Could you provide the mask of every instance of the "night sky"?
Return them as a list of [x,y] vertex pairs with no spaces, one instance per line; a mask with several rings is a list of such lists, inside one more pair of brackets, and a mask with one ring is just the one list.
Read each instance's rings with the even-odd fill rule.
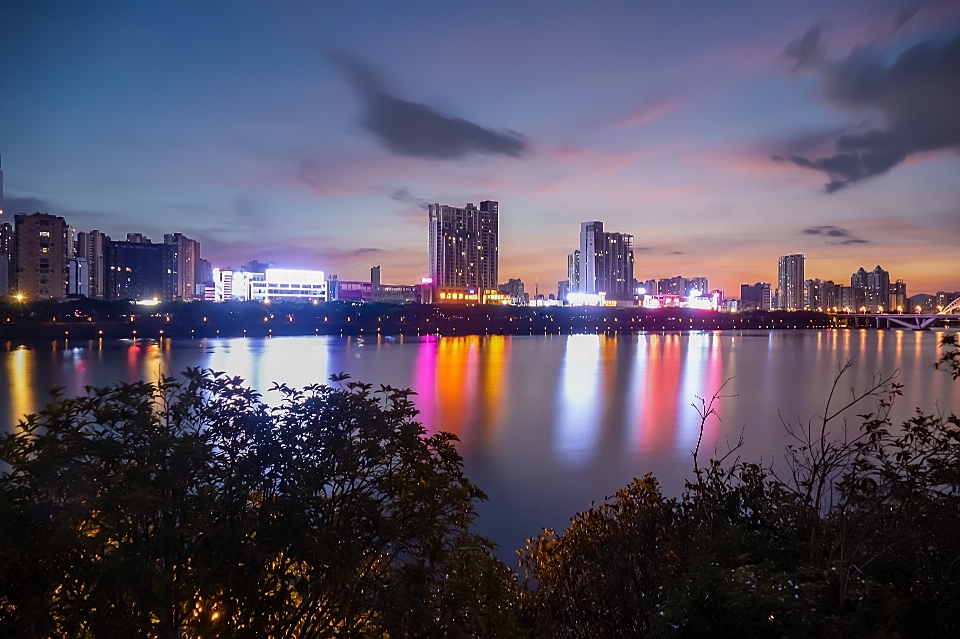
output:
[[0,3],[0,152],[5,176],[6,214],[41,211],[62,215],[78,230],[100,229],[117,238],[139,231],[160,242],[164,233],[181,232],[202,242],[203,256],[220,268],[256,259],[335,273],[342,279],[368,279],[370,265],[382,264],[384,283],[415,283],[427,270],[427,202],[457,205],[495,198],[501,210],[500,280],[521,276],[530,291],[555,292],[583,220],[601,219],[609,230],[635,234],[637,279],[701,275],[736,296],[740,282],[775,281],[778,255],[805,253],[807,276],[847,283],[853,270],[880,264],[915,293],[960,288],[960,2],[546,2],[14,2]]

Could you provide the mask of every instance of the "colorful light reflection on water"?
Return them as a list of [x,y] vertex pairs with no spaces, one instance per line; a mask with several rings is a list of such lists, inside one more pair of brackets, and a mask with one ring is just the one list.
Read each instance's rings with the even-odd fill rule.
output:
[[481,508],[480,531],[500,541],[504,558],[543,526],[563,527],[570,515],[650,470],[656,474],[671,493],[679,490],[691,467],[690,453],[698,442],[700,419],[691,404],[708,398],[730,379],[715,407],[721,419],[707,419],[703,443],[704,458],[745,432],[744,459],[774,459],[787,442],[779,418],[810,418],[821,408],[828,386],[841,363],[854,357],[854,365],[843,387],[866,385],[876,372],[900,370],[905,389],[899,415],[906,417],[914,406],[960,412],[960,385],[930,366],[938,354],[936,332],[846,330],[842,331],[704,332],[617,336],[591,335],[527,337],[332,338],[328,337],[89,342],[0,347],[0,429],[11,429],[22,414],[37,410],[50,386],[59,385],[71,394],[120,380],[153,380],[197,365],[243,377],[275,405],[280,397],[268,391],[275,381],[298,387],[327,380],[331,373],[346,372],[358,380],[415,390],[421,420],[429,434],[443,429],[459,435],[467,472],[491,497]]

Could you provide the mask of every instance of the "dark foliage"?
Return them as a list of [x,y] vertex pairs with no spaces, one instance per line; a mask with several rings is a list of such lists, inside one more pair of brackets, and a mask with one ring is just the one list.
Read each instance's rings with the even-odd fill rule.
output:
[[[680,498],[666,499],[652,476],[637,480],[604,503],[578,514],[562,535],[550,530],[528,542],[520,560],[527,578],[527,611],[538,635],[545,637],[595,638],[618,637],[871,637],[957,636],[960,632],[960,432],[960,418],[918,412],[899,428],[891,424],[888,411],[901,389],[893,378],[875,378],[872,386],[837,405],[836,392],[842,368],[822,414],[806,423],[784,424],[796,443],[787,449],[785,476],[768,467],[725,456],[700,469],[694,452],[694,476]],[[876,410],[860,415],[863,427],[851,433],[840,415],[869,398],[876,401]],[[942,355],[939,365],[955,371],[955,349]],[[703,402],[699,410],[704,421],[713,414],[712,403]]]
[[0,635],[14,637],[404,637],[509,636],[516,633],[517,586],[512,572],[491,554],[491,542],[470,532],[481,491],[462,475],[462,461],[448,432],[426,437],[407,391],[348,382],[346,376],[334,377],[334,386],[316,385],[300,390],[279,386],[283,405],[271,410],[240,379],[189,369],[182,378],[88,389],[86,397],[66,398],[57,391],[43,411],[26,419],[13,434],[0,435],[0,459],[8,468],[0,482]]

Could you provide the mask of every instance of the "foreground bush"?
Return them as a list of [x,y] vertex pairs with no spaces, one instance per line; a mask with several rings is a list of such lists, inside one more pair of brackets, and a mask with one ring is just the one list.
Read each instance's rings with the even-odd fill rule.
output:
[[[531,617],[539,636],[565,638],[650,637],[927,637],[960,636],[960,420],[955,416],[920,412],[896,429],[890,422],[889,410],[900,389],[893,379],[876,379],[874,386],[838,406],[833,391],[822,415],[806,423],[785,424],[796,443],[788,449],[782,474],[769,466],[721,459],[699,469],[694,453],[694,478],[679,498],[664,498],[652,476],[637,480],[604,503],[577,515],[563,534],[552,531],[529,541],[521,559],[530,588],[526,596]],[[864,424],[858,432],[836,423],[845,409],[871,398],[877,401],[876,410],[860,416]],[[712,417],[711,404],[701,404],[702,419]],[[947,352],[941,363],[958,361]]]
[[15,433],[0,435],[0,460],[8,467],[0,482],[0,637],[404,637],[509,636],[515,633],[518,592],[513,573],[491,554],[491,542],[472,533],[476,500],[486,498],[464,475],[454,436],[443,432],[427,438],[406,391],[354,383],[335,376],[336,386],[316,385],[298,391],[281,385],[282,406],[271,410],[240,379],[189,369],[183,378],[89,389],[86,396],[68,399],[57,392],[40,414],[29,416]]

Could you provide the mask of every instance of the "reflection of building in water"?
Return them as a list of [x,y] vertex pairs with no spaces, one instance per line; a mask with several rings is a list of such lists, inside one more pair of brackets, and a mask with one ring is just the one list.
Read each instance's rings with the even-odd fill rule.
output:
[[501,423],[507,401],[507,385],[504,378],[508,374],[511,338],[502,336],[491,336],[481,340],[482,383],[481,400],[478,410],[480,418],[480,425],[484,441],[489,441],[493,438]]
[[581,465],[589,460],[597,444],[603,409],[601,398],[601,341],[608,338],[595,335],[572,335],[567,338],[562,365],[557,411],[556,438],[555,445],[559,458],[568,464]]
[[437,398],[437,429],[461,434],[466,439],[465,428],[475,417],[478,380],[479,338],[475,336],[442,338],[438,341],[436,376]]
[[35,351],[28,349],[24,346],[21,346],[11,352],[5,353],[8,394],[9,418],[11,424],[17,424],[25,415],[35,412],[37,408],[34,392],[34,367]]
[[420,345],[415,366],[413,386],[417,394],[413,399],[420,412],[419,419],[429,434],[442,430],[455,433],[461,438],[464,447],[471,447],[477,438],[487,442],[494,436],[503,419],[508,393],[506,378],[506,368],[509,363],[510,337],[497,336],[485,337],[458,337],[430,338]]

